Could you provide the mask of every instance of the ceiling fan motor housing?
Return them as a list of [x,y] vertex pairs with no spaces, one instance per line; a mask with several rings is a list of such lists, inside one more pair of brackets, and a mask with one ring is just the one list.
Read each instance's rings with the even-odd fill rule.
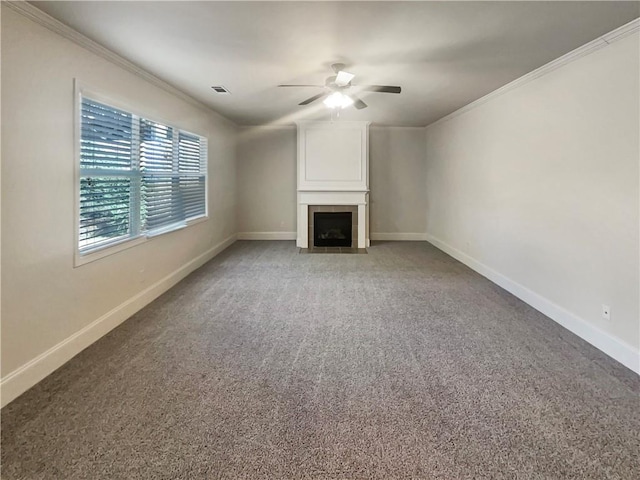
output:
[[330,89],[334,91],[343,90],[351,86],[351,85],[350,81],[348,84],[344,85],[339,85],[335,83],[337,76],[332,76],[328,77],[325,81],[325,86]]
[[344,69],[346,65],[343,63],[335,63],[331,65],[332,70],[336,73],[336,74]]
[[[326,78],[324,86],[324,90],[329,90],[313,96],[299,103],[299,105],[304,106],[322,98],[335,96],[337,94],[341,94],[348,98],[348,104],[340,105],[341,108],[352,105],[359,110],[367,107],[367,104],[357,97],[354,93],[350,92],[346,96],[343,92],[349,89],[353,86],[351,82],[355,75],[344,70],[345,65],[341,63],[336,63],[331,65],[335,74]],[[401,87],[397,86],[377,85],[358,85],[357,90],[385,93],[395,93],[397,94],[401,92]],[[280,87],[321,87],[321,85],[277,85]]]

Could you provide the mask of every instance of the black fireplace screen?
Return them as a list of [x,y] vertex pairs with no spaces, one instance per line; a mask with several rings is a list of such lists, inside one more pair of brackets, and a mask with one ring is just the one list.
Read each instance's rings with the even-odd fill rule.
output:
[[352,247],[352,212],[314,212],[314,246]]

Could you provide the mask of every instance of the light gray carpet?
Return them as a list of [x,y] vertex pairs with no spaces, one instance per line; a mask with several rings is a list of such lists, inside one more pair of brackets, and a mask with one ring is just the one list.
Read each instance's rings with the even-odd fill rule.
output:
[[292,242],[238,242],[2,411],[2,479],[383,479],[406,478],[435,479],[639,479],[640,419],[638,377],[504,291],[426,243],[378,243],[365,255],[300,255]]

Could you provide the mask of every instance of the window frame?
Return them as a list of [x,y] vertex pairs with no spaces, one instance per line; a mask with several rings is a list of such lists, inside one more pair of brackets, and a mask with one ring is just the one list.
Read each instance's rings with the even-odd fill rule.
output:
[[[174,123],[156,117],[143,114],[136,108],[96,89],[84,87],[78,80],[74,78],[74,193],[75,197],[74,206],[74,268],[117,253],[149,241],[156,237],[207,221],[209,217],[209,163],[208,136],[181,128]],[[139,143],[136,147],[137,152],[135,162],[138,170],[131,170],[130,175],[115,175],[115,177],[128,177],[132,179],[137,179],[138,192],[134,199],[130,200],[130,205],[136,204],[137,212],[131,212],[133,233],[129,236],[100,244],[93,248],[81,251],[80,244],[81,179],[84,178],[81,166],[82,114],[82,103],[83,97],[123,111],[130,114],[135,118],[132,127],[139,128],[139,120],[143,119],[172,128],[175,133],[173,138],[178,138],[179,132],[198,137],[205,142],[206,155],[204,165],[205,169],[202,175],[204,179],[204,214],[153,230],[141,230],[141,209],[142,201],[140,197],[143,173],[140,169],[140,160]],[[173,144],[174,149],[178,150],[178,144]]]

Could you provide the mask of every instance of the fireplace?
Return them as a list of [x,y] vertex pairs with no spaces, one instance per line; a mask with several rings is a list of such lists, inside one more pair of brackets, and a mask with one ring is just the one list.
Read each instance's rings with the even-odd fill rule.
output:
[[358,248],[359,233],[358,230],[358,206],[354,205],[309,205],[306,217],[308,220],[308,247],[304,248],[323,247],[337,247]]
[[313,217],[314,225],[314,229],[313,245],[317,247],[352,247],[352,212],[315,212]]
[[[368,121],[340,121],[338,122],[306,121],[297,121],[297,222],[296,245],[303,249],[343,249],[366,249],[369,245],[369,184]],[[326,221],[338,222],[337,226],[321,227],[317,230],[325,230],[324,234],[316,233],[315,214],[318,212],[343,214],[326,216]],[[350,212],[351,228],[345,223],[349,217]]]

